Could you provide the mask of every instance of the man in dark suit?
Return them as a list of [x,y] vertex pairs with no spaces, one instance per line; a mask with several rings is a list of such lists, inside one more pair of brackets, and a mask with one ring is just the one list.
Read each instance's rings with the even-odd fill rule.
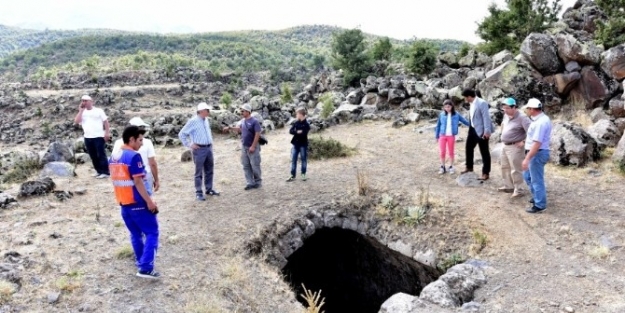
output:
[[470,126],[468,136],[466,143],[466,168],[462,173],[472,172],[474,163],[474,149],[478,145],[483,160],[483,164],[481,180],[488,180],[491,168],[491,160],[489,148],[489,139],[494,130],[489,111],[489,104],[484,100],[476,96],[475,90],[471,89],[465,89],[462,94],[466,102],[470,104],[469,116]]

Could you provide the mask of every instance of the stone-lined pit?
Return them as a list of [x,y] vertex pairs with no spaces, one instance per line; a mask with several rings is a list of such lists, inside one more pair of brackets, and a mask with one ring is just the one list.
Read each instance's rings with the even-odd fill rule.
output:
[[373,313],[378,312],[382,303],[395,294],[401,292],[417,296],[426,285],[436,280],[441,274],[437,269],[420,263],[396,251],[390,249],[376,240],[349,229],[323,227],[304,241],[303,245],[287,258],[288,262],[281,272],[297,294],[298,301],[305,303],[299,295],[303,293],[302,282],[308,290],[316,291],[321,290],[326,302],[323,308],[326,313],[344,313],[348,312]]

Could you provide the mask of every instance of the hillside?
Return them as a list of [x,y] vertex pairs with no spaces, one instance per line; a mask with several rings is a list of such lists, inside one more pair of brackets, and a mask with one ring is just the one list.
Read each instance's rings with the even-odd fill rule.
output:
[[[328,58],[333,33],[342,29],[328,26],[302,26],[278,31],[246,31],[177,35],[131,34],[92,34],[46,43],[34,48],[14,53],[4,58],[0,63],[0,73],[18,74],[11,78],[35,75],[36,77],[51,76],[60,71],[69,72],[116,72],[124,70],[155,69],[171,69],[181,66],[224,72],[230,71],[245,72],[276,69],[284,66],[312,68],[323,65]],[[463,42],[454,40],[433,40],[443,51],[458,50]],[[411,41],[392,40],[396,47],[406,47]],[[367,34],[367,39],[371,42],[381,37]]]
[[115,30],[97,29],[63,30],[35,30],[25,29],[0,25],[0,58],[4,58],[10,54],[19,51],[36,47],[48,43],[70,38],[93,35],[103,35],[120,34],[125,32]]

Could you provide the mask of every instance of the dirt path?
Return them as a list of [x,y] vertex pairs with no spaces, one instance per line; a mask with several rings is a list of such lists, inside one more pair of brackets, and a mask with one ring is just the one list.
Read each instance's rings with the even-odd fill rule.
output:
[[[597,248],[604,240],[615,246],[623,245],[625,233],[620,187],[625,180],[619,176],[606,173],[598,177],[586,175],[584,169],[575,171],[547,168],[550,208],[542,215],[531,215],[524,212],[528,199],[514,201],[496,192],[500,176],[497,165],[493,165],[492,179],[479,188],[461,188],[450,175],[437,175],[437,149],[431,133],[417,134],[409,127],[394,130],[387,122],[332,127],[321,135],[358,147],[358,154],[347,159],[309,162],[309,182],[286,183],[289,167],[289,137],[284,129],[270,135],[270,144],[262,150],[264,184],[261,190],[245,191],[237,140],[220,137],[215,146],[216,159],[215,182],[222,195],[200,204],[194,200],[191,163],[179,163],[180,149],[161,149],[157,150],[163,185],[155,197],[160,206],[161,242],[157,265],[165,277],[161,282],[146,282],[132,277],[134,267],[130,259],[117,259],[116,253],[128,243],[127,234],[114,203],[110,182],[90,179],[88,166],[79,166],[77,179],[57,180],[60,189],[71,190],[80,186],[87,188],[89,194],[61,203],[51,197],[24,201],[18,209],[0,211],[1,252],[17,251],[32,263],[24,269],[22,290],[14,296],[13,305],[29,312],[65,312],[91,309],[95,312],[262,312],[298,312],[301,307],[274,269],[254,260],[245,260],[236,254],[243,240],[278,217],[294,218],[305,214],[307,207],[345,197],[356,188],[356,169],[364,170],[375,188],[414,197],[421,187],[429,184],[432,197],[452,208],[464,211],[465,221],[457,221],[459,227],[479,227],[488,235],[489,243],[478,257],[490,263],[488,284],[478,292],[477,298],[489,312],[561,312],[568,306],[579,312],[625,312],[625,301],[622,297],[625,273],[623,249],[616,247],[606,254]],[[48,305],[46,298],[68,276],[76,276],[78,287],[72,292],[64,292],[58,305]],[[458,143],[457,157],[464,154],[463,143]],[[53,232],[62,237],[51,239]]]
[[[93,92],[97,88],[86,88],[84,89],[66,89],[56,90],[46,89],[42,89],[24,90],[25,94],[30,97],[48,97],[61,94],[66,94],[81,95],[86,93]],[[123,91],[135,91],[140,88],[143,89],[165,89],[175,87],[177,87],[181,84],[160,84],[156,85],[152,85],[130,86],[123,86],[104,87],[100,90]]]

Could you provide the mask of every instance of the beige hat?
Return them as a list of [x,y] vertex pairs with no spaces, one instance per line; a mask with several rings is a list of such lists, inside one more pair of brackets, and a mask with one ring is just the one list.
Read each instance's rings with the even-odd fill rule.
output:
[[93,99],[88,95],[83,95],[81,98],[81,100],[85,100],[90,101]]
[[250,105],[249,104],[245,104],[241,106],[241,110],[246,111],[251,113],[252,111],[252,109]]
[[198,104],[197,109],[198,112],[204,110],[209,110],[210,112],[210,108],[208,104],[204,102]]
[[535,98],[530,98],[527,103],[523,108],[523,109],[534,108],[542,108],[542,104],[539,100]]

